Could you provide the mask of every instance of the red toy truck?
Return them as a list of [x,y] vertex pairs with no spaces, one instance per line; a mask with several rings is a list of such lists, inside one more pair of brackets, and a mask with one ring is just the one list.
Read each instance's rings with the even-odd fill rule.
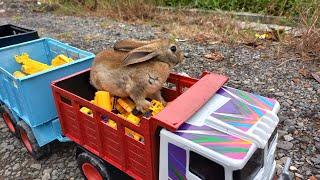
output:
[[[142,118],[139,125],[135,125],[115,114],[90,103],[96,91],[89,83],[89,70],[87,70],[51,83],[64,135],[78,144],[76,156],[80,168],[87,179],[110,179],[110,167],[115,167],[135,179],[254,179],[273,179],[275,172],[275,162],[274,158],[277,141],[277,132],[276,128],[278,121],[277,113],[280,107],[277,101],[228,87],[223,85],[227,81],[226,77],[213,74],[204,74],[200,80],[173,74],[166,81],[175,87],[171,88],[163,88],[162,93],[166,100],[171,102],[158,115],[148,118]],[[93,116],[89,116],[79,111],[83,106],[92,110]],[[139,141],[128,135],[127,130],[133,131],[142,137]],[[108,120],[113,120],[117,125],[112,127],[108,124]]]

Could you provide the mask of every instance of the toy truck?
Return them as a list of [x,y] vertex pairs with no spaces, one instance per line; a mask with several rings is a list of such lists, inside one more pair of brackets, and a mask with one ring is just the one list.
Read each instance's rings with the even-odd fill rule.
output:
[[[172,88],[163,87],[162,92],[165,99],[170,103],[158,114],[149,118],[142,118],[139,125],[132,124],[114,113],[103,109],[89,102],[97,91],[89,84],[89,69],[76,74],[56,81],[52,83],[53,92],[63,133],[67,137],[77,144],[76,157],[80,168],[84,176],[90,180],[110,179],[112,174],[112,168],[115,168],[135,179],[190,179],[241,180],[245,179],[266,180],[273,179],[275,174],[275,153],[277,141],[277,131],[279,103],[275,100],[225,86],[226,77],[214,74],[206,73],[199,80],[174,74],[170,74],[167,82]],[[142,140],[138,140],[128,135],[127,129],[142,136]],[[87,115],[79,111],[83,107],[87,107],[92,111],[92,115]],[[116,125],[110,126],[107,120],[112,120]]]
[[7,25],[1,25],[0,28],[0,48],[3,47],[20,43],[37,39],[39,38],[37,31],[29,29],[24,28],[10,24],[5,24]]
[[[10,131],[19,138],[32,156],[37,159],[42,157],[50,152],[50,142],[57,140],[62,142],[70,140],[61,134],[61,128],[54,103],[50,85],[52,81],[60,78],[88,68],[95,56],[91,53],[81,50],[50,38],[43,38],[35,40],[0,48],[0,110],[3,118]],[[26,52],[30,57],[49,65],[52,60],[59,55],[62,54],[75,60],[67,64],[65,64],[25,76],[23,75],[15,76],[14,72],[21,69],[21,64],[16,62],[15,57]]]

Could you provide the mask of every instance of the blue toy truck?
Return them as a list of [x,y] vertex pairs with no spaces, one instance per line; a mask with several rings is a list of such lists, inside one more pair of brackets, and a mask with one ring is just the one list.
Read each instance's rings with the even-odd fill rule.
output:
[[[42,157],[50,151],[50,142],[57,140],[62,142],[69,140],[61,134],[61,129],[54,102],[50,86],[52,81],[90,67],[95,56],[91,53],[84,51],[78,49],[50,38],[42,38],[40,39],[0,48],[0,96],[1,114],[10,131],[16,136],[21,139],[28,151],[34,158],[38,159]],[[17,78],[13,76],[13,73],[21,68],[21,65],[16,62],[14,56],[26,53],[33,59],[37,60],[42,63],[50,64],[50,61],[58,55],[62,54],[74,60],[73,62],[56,67],[40,72],[23,77]]]

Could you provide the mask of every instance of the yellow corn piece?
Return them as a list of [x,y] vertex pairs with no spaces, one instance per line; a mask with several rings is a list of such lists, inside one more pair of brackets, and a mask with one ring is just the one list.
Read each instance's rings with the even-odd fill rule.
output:
[[106,110],[110,111],[112,110],[111,99],[110,93],[105,91],[99,91],[95,93],[95,100],[94,100],[97,106],[98,106]]
[[21,78],[26,76],[27,75],[20,71],[15,71],[13,74],[13,76],[17,78]]
[[31,59],[27,53],[23,53],[23,54],[19,56],[15,56],[15,61],[23,65],[22,66],[21,70],[25,73],[28,74],[33,74],[41,71],[46,70],[50,68],[52,68],[53,67],[46,64],[42,63]]
[[128,112],[130,113],[131,112],[134,110],[135,106],[134,102],[127,98],[119,98],[117,101],[120,105],[121,106]]
[[133,124],[138,125],[139,125],[140,121],[140,118],[136,116],[131,113],[125,114],[119,114],[121,113],[117,114],[124,119],[128,121]]
[[126,110],[118,103],[116,103],[115,108],[117,110],[122,114],[125,114],[123,115],[127,114]]
[[156,100],[152,100],[151,102],[152,106],[149,108],[152,112],[153,117],[154,116],[160,112],[160,111],[164,109],[164,105],[160,102]]
[[131,113],[129,113],[126,118],[126,120],[132,123],[133,124],[138,125],[140,122],[140,118],[136,116]]
[[93,117],[92,111],[88,108],[87,107],[83,107],[80,109],[80,113],[81,112],[92,117]]
[[137,133],[134,131],[130,129],[126,128],[125,129],[126,136],[127,134],[130,138],[131,137],[137,141],[143,141],[144,137],[143,139],[143,136],[138,133]]
[[62,54],[61,54],[57,56],[51,61],[51,65],[55,66],[59,66],[64,64],[69,63],[73,61],[73,59],[69,58],[66,56]]
[[115,129],[117,129],[117,126],[116,122],[110,119],[107,121],[107,125]]

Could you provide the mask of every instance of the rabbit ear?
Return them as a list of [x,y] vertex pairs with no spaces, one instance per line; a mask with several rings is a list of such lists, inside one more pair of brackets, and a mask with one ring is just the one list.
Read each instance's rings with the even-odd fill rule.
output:
[[125,66],[142,62],[147,61],[157,56],[158,54],[159,53],[155,52],[139,51],[133,51],[129,53],[123,60],[122,65]]
[[114,50],[124,51],[128,52],[132,50],[146,45],[160,41],[159,39],[154,40],[150,41],[141,41],[130,39],[126,39],[128,40],[121,40],[116,42],[114,46]]

